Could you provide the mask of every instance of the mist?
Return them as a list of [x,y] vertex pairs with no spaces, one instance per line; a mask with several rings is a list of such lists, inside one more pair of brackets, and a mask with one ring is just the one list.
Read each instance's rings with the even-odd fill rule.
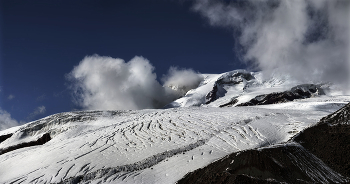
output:
[[183,73],[192,78],[200,79],[199,75],[192,70],[186,69],[179,69],[172,67],[167,75],[163,76],[164,87],[157,81],[157,77],[154,71],[155,67],[145,57],[136,56],[126,63],[123,59],[104,56],[95,55],[85,57],[67,76],[69,83],[69,88],[71,89],[74,101],[78,106],[88,110],[125,110],[132,109],[130,110],[157,108],[161,108],[181,96],[183,94],[165,85],[179,86],[184,89],[188,90],[197,87],[200,81],[196,80],[191,80],[184,83],[181,77]]
[[178,90],[181,94],[179,95],[182,95],[191,89],[197,88],[199,84],[203,79],[203,77],[198,73],[197,73],[191,69],[180,69],[177,67],[170,67],[170,68],[167,74],[162,77],[162,81],[164,84],[164,86],[174,89]]
[[349,19],[350,1],[346,0],[297,0],[293,1],[273,0],[269,1],[265,0],[258,1],[254,0],[240,1],[228,3],[221,1],[198,0],[194,2],[193,10],[201,14],[213,26],[223,27],[232,30],[235,39],[242,49],[234,51],[241,56],[241,60],[249,64],[252,69],[262,71],[265,77],[269,77],[272,75],[288,75],[301,82],[330,82],[342,86],[343,90],[349,92],[350,86],[350,63],[349,48],[350,38]]

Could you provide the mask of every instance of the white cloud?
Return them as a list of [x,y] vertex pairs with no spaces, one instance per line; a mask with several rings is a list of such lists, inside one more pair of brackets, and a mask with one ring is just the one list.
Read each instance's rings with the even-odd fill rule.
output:
[[195,72],[191,69],[179,69],[176,67],[170,67],[168,74],[163,76],[162,79],[164,86],[179,90],[183,93],[181,95],[191,89],[198,87],[199,83],[203,80],[203,78],[200,74]]
[[350,76],[349,43],[349,13],[350,1],[346,0],[297,0],[293,1],[275,0],[269,1],[263,0],[259,1],[253,0],[241,1],[233,2],[228,4],[221,1],[198,0],[194,5],[193,9],[209,20],[210,24],[214,26],[228,27],[234,30],[237,41],[244,47],[243,56],[244,61],[251,62],[254,66],[263,71],[267,75],[273,73],[288,74],[302,81],[328,81],[344,85],[349,89]]
[[44,114],[46,111],[46,107],[44,106],[41,106],[37,107],[32,113],[31,112],[27,118],[27,120],[33,120],[37,115]]
[[175,99],[179,95],[170,90],[162,87],[156,79],[157,77],[154,72],[154,68],[146,58],[136,56],[128,62],[118,58],[107,57],[103,56],[94,55],[85,57],[67,76],[68,80],[70,80],[74,98],[77,104],[86,109],[98,109],[102,110],[113,109],[134,109],[157,108],[161,108]]
[[16,126],[20,125],[19,124],[16,120],[11,118],[11,116],[7,111],[3,110],[0,107],[0,130],[2,130],[10,128]]
[[15,98],[15,96],[11,94],[8,96],[8,100],[11,100]]

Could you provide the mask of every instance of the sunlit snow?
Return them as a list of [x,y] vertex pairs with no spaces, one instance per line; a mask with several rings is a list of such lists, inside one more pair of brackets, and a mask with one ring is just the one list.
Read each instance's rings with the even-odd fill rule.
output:
[[[60,113],[30,123],[25,125],[0,132],[0,135],[14,133],[11,137],[0,144],[0,149],[5,149],[20,143],[35,141],[46,133],[50,133],[52,139],[43,145],[22,148],[0,155],[0,183],[55,183],[73,181],[78,181],[84,177],[85,181],[96,183],[100,182],[111,183],[174,183],[180,179],[187,173],[203,167],[232,152],[284,143],[300,131],[317,123],[319,119],[335,111],[350,101],[350,96],[323,96],[307,99],[297,100],[287,103],[248,107],[229,107],[223,108],[203,106],[199,107],[188,107],[164,109],[154,109],[134,111],[92,111]],[[193,90],[187,93],[187,97],[192,94],[204,97],[199,91],[204,94],[211,87],[202,84],[211,84],[217,80],[218,75],[208,75],[199,88]],[[271,91],[271,89],[259,87],[263,91]],[[189,103],[184,96],[183,102]],[[176,102],[181,103],[181,98]]]

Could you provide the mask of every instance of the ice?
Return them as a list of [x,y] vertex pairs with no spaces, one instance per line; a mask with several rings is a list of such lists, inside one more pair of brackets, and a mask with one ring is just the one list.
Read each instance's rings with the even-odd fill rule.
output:
[[[330,98],[315,99],[314,103],[310,100],[293,102],[286,104],[252,107],[238,107],[224,108],[202,107],[176,108],[172,109],[110,112],[86,112],[58,114],[29,124],[13,130],[14,135],[19,135],[27,131],[26,136],[17,136],[9,138],[2,148],[7,145],[14,145],[20,142],[29,142],[45,132],[54,132],[52,140],[43,145],[25,148],[0,155],[0,163],[1,183],[12,183],[59,182],[66,179],[75,179],[80,176],[91,176],[85,180],[96,182],[101,181],[109,183],[174,183],[189,172],[202,167],[230,153],[285,142],[301,130],[313,125],[322,117],[328,114],[331,109],[324,111],[317,109],[317,103],[334,104],[334,100],[329,102]],[[308,106],[302,106],[305,102]]]
[[[249,72],[245,70],[236,70],[220,74],[204,74],[203,77],[204,79],[199,86],[199,87],[188,92],[185,96],[181,98],[176,100],[170,104],[166,106],[166,108],[181,107],[201,106],[212,107],[218,107],[231,101],[232,101],[232,98],[236,98],[239,103],[244,103],[248,101],[256,96],[264,94],[268,94],[274,92],[281,92],[289,89],[297,85],[298,83],[288,78],[288,76],[274,76],[268,79],[263,79],[261,72]],[[213,90],[216,83],[219,89],[220,87],[219,92],[221,97],[206,105],[206,101],[205,98],[208,93]]]
[[350,101],[350,96],[334,93],[307,99],[296,100],[286,103],[246,107],[232,107],[218,108],[220,104],[225,103],[235,97],[241,102],[246,102],[258,95],[287,90],[294,86],[294,82],[283,79],[274,78],[267,80],[262,80],[260,73],[251,73],[255,78],[247,80],[234,78],[237,84],[221,86],[227,91],[223,96],[205,106],[205,96],[212,90],[214,85],[223,75],[232,76],[239,71],[215,75],[211,74],[203,75],[204,79],[198,88],[188,91],[185,97],[179,99],[170,104],[168,109],[150,109],[134,111],[91,111],[71,112],[56,114],[24,125],[1,131],[0,135],[14,134],[0,144],[0,151],[19,144],[35,141],[48,132],[52,139],[43,145],[32,146],[11,151],[0,155],[0,183],[55,183],[66,182],[77,183],[81,182],[100,183],[174,183],[190,172],[203,167],[231,153],[249,149],[266,147],[284,143],[304,129],[314,125],[323,117],[339,109]]

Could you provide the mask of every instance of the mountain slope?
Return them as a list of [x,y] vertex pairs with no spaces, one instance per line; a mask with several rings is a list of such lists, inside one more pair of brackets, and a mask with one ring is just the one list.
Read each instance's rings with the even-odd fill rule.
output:
[[349,180],[333,170],[318,158],[301,146],[297,144],[284,144],[271,147],[259,149],[248,150],[232,154],[220,160],[213,163],[206,167],[189,174],[178,182],[179,184],[184,183],[237,183],[237,184],[246,182],[249,183],[345,183]]
[[12,136],[0,144],[0,149],[4,149],[21,144],[37,140],[45,134],[49,133],[52,139],[43,145],[22,148],[0,155],[0,183],[7,183],[57,183],[63,181],[91,181],[139,183],[173,183],[189,172],[206,165],[219,158],[233,152],[270,145],[286,141],[304,128],[312,125],[327,113],[318,111],[276,110],[246,107],[238,108],[188,108],[157,110],[127,111],[96,111],[63,113],[54,115],[22,126],[14,132]]
[[186,183],[260,183],[346,183],[350,182],[350,156],[347,154],[350,149],[350,128],[349,123],[350,103],[337,111],[321,119],[319,123],[303,131],[286,144],[281,144],[268,147],[249,150],[231,154],[228,156],[205,167],[188,174],[177,183]]
[[[314,98],[303,98],[284,103],[243,107],[228,105],[224,108],[217,108],[235,99],[240,103],[245,103],[257,96],[274,92],[282,92],[297,85],[293,82],[275,78],[263,81],[260,73],[247,72],[242,69],[217,75],[206,75],[199,87],[190,91],[183,97],[168,105],[168,109],[152,109],[133,111],[87,111],[60,113],[17,127],[5,130],[0,132],[0,183],[155,183],[174,183],[190,172],[203,167],[231,153],[249,153],[253,149],[257,150],[286,142],[303,130],[314,125],[323,117],[337,110],[350,102],[350,96],[311,95]],[[312,153],[306,152],[294,145],[289,151],[297,150],[303,157],[309,157]],[[304,181],[320,181],[326,175],[322,174],[315,177],[300,178]],[[329,170],[324,164],[316,163],[310,163],[314,167],[322,166],[317,172],[322,173]],[[343,177],[331,169],[335,179],[330,181],[344,181]],[[249,178],[239,175],[240,181],[250,180]],[[302,174],[303,169],[294,172]],[[271,152],[261,151],[267,154]]]
[[348,153],[350,149],[350,103],[344,107],[340,109],[336,112],[325,117],[321,119],[320,123],[313,127],[305,130],[298,135],[295,139],[295,141],[299,142],[302,146],[308,149],[312,153],[321,159],[330,167],[344,176],[350,177],[350,156]]

